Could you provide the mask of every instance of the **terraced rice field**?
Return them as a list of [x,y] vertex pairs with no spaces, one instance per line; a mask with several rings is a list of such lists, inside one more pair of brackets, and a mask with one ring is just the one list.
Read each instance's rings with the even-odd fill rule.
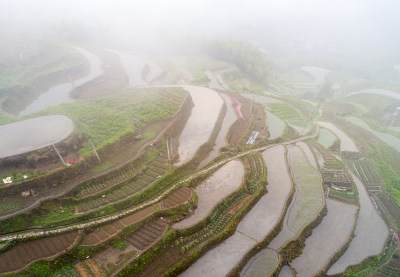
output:
[[226,139],[229,129],[232,125],[238,118],[233,107],[233,103],[231,97],[225,94],[222,93],[218,94],[222,97],[225,102],[227,108],[225,116],[223,120],[221,128],[215,141],[215,144],[212,151],[206,159],[202,161],[199,167],[203,167],[204,166],[209,162],[218,156],[221,148],[227,145],[227,139]]
[[250,267],[245,266],[240,276],[243,277],[267,276],[269,276],[275,270],[279,263],[279,256],[276,251],[269,249],[264,249],[251,259],[248,264]]
[[189,188],[183,187],[182,187],[169,194],[165,199],[161,200],[159,206],[161,210],[172,208],[183,204],[190,200],[192,197],[192,192]]
[[328,214],[324,217],[322,221],[313,231],[311,236],[306,239],[305,247],[299,257],[292,261],[291,265],[294,267],[299,277],[304,276],[314,276],[318,273],[323,270],[330,260],[345,244],[350,237],[354,225],[357,210],[356,206],[347,204],[337,201],[328,199],[327,204]]
[[318,170],[317,162],[316,161],[314,157],[313,153],[307,144],[301,141],[299,142],[297,142],[296,145],[297,146],[303,151],[308,161],[311,165],[314,168]]
[[267,167],[268,173],[267,178],[268,184],[267,189],[268,191],[247,214],[240,223],[237,228],[238,231],[248,236],[257,241],[260,241],[271,232],[279,221],[284,211],[285,205],[290,193],[292,184],[289,175],[285,160],[285,150],[283,146],[277,146],[272,148],[268,149],[263,152],[263,156]]
[[180,275],[184,277],[203,276],[226,276],[229,272],[241,259],[245,253],[253,247],[257,243],[254,240],[238,232],[234,232],[236,233],[230,237],[214,248],[208,252],[194,263],[185,271]]
[[145,77],[146,82],[151,83],[163,72],[163,69],[154,61],[149,58],[145,57],[140,57],[140,59],[144,61],[146,64],[148,68],[148,72]]
[[24,153],[48,146],[58,142],[66,138],[73,132],[74,128],[73,122],[69,117],[62,115],[49,115],[15,122],[3,125],[0,125],[0,158],[3,158]]
[[100,227],[96,230],[86,235],[81,245],[90,246],[94,246],[100,243],[110,239],[122,233],[123,229],[136,223],[152,215],[156,210],[154,207],[150,206],[140,211],[109,224]]
[[39,260],[51,258],[62,253],[74,245],[78,238],[80,232],[76,231],[74,232],[67,233],[60,235],[54,236],[32,241],[24,242],[20,243],[4,253],[0,254],[0,274],[18,271],[24,268],[33,262]]
[[152,221],[148,223],[141,227],[126,239],[127,242],[132,245],[136,248],[141,251],[145,250],[159,240],[168,228],[168,224],[162,219],[158,218],[158,219]]
[[318,135],[317,143],[321,144],[323,146],[327,149],[332,146],[337,139],[338,139],[332,132],[325,128],[320,128],[319,137]]
[[111,51],[118,54],[120,58],[125,71],[127,73],[129,80],[129,85],[133,87],[136,86],[142,86],[147,85],[147,82],[143,80],[143,71],[146,64],[146,62],[133,55],[130,55],[130,54],[117,51]]
[[363,160],[349,160],[348,162],[352,170],[359,176],[369,192],[381,192],[382,190],[382,185],[380,177],[371,161],[365,159]]
[[211,135],[218,118],[221,109],[223,105],[223,101],[215,91],[211,89],[202,87],[190,86],[184,85],[183,88],[188,91],[192,99],[194,105],[190,116],[185,126],[179,139],[179,144],[178,148],[179,160],[174,166],[179,166],[187,162],[193,158],[200,146],[207,142]]
[[88,276],[105,277],[106,275],[103,271],[99,266],[95,260],[91,259],[87,259],[75,265],[74,266],[80,277]]
[[388,145],[393,147],[398,151],[400,152],[400,139],[393,135],[377,131],[369,127],[369,125],[359,118],[357,117],[349,116],[351,117],[346,117],[346,120],[364,129],[378,137],[380,139]]
[[325,80],[325,76],[331,71],[326,69],[312,66],[305,66],[301,68],[304,71],[313,76],[314,79],[315,80],[311,83],[317,85],[322,84]]
[[268,111],[266,111],[266,124],[268,129],[269,135],[268,140],[272,140],[278,138],[282,135],[284,131],[286,126],[285,122],[275,115]]
[[243,165],[240,161],[233,160],[229,162],[216,171],[215,173],[196,188],[196,192],[198,196],[198,204],[196,209],[190,217],[180,222],[173,225],[173,228],[182,229],[192,226],[204,219],[217,204],[240,187],[243,180],[245,171]]
[[284,265],[286,266],[283,266],[278,276],[279,277],[292,277],[294,276],[289,267],[290,266]]
[[352,177],[357,187],[359,193],[360,211],[358,216],[357,223],[353,238],[349,246],[345,252],[336,263],[332,265],[328,271],[327,270],[328,275],[338,274],[344,272],[348,266],[359,264],[368,257],[378,255],[382,252],[384,245],[389,233],[387,226],[376,210],[362,182],[352,173]]
[[297,126],[301,126],[303,127],[307,125],[303,115],[298,111],[291,105],[285,102],[281,103],[274,103],[268,104],[268,109],[274,114],[278,117],[288,122],[288,124]]
[[344,151],[359,152],[359,151],[356,145],[350,137],[337,127],[333,124],[329,122],[325,122],[319,121],[316,123],[323,127],[330,130],[332,132],[340,139],[340,152]]
[[99,192],[104,188],[109,187],[112,183],[113,188],[106,192],[97,194],[96,196],[86,200],[84,199],[76,206],[79,213],[86,212],[121,200],[133,195],[146,187],[158,179],[158,178],[166,173],[168,169],[167,160],[167,154],[164,148],[157,156],[157,158],[151,161],[143,170],[138,172],[137,168],[133,169],[126,169],[126,173],[122,175],[118,175],[96,185],[89,186],[88,192],[96,191]]
[[296,192],[288,211],[285,217],[282,230],[271,242],[269,245],[270,248],[277,250],[286,244],[287,241],[297,236],[298,233],[309,223],[316,218],[324,204],[324,197],[322,187],[322,180],[318,171],[313,168],[308,162],[299,147],[293,146],[288,146],[288,159],[292,175],[296,184]]

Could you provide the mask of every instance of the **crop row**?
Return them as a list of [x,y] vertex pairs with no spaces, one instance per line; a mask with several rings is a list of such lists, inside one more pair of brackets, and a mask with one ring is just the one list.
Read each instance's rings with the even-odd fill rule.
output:
[[199,231],[187,237],[176,240],[175,243],[176,246],[181,246],[181,252],[184,253],[204,240],[222,231],[233,216],[227,212],[239,201],[243,198],[245,194],[241,191],[237,193],[223,204],[214,212],[210,218],[210,223],[206,227]]
[[379,176],[371,162],[368,160],[355,160],[351,162],[353,170],[355,169],[355,170],[362,179],[366,184],[381,184]]
[[165,164],[166,160],[161,160],[161,158],[157,158],[150,163],[144,170],[144,171],[136,176],[133,181],[128,181],[119,185],[118,188],[112,190],[103,195],[99,195],[95,198],[89,199],[83,202],[78,204],[77,207],[79,212],[84,212],[109,204],[121,200],[130,196],[138,192],[152,183],[167,172],[167,168],[160,165]]

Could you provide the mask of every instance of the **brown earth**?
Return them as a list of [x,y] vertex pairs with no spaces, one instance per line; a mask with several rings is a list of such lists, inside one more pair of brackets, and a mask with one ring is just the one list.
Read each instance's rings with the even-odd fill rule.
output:
[[163,210],[171,208],[176,207],[185,203],[191,199],[192,197],[192,190],[186,187],[181,187],[170,194],[159,203],[160,210]]
[[101,226],[96,230],[86,235],[81,245],[88,246],[94,246],[100,243],[110,239],[122,233],[123,229],[136,223],[152,215],[156,210],[152,205],[140,211],[121,219],[106,225]]
[[265,123],[265,115],[264,110],[262,106],[254,103],[252,108],[251,100],[236,93],[231,92],[227,91],[220,91],[226,94],[237,99],[241,104],[241,110],[244,120],[237,120],[231,127],[228,133],[227,138],[229,144],[234,147],[246,144],[247,141],[252,131],[258,131],[259,134],[254,144],[258,143],[265,137],[267,130]]
[[72,232],[50,237],[47,237],[42,239],[20,243],[6,252],[0,255],[0,274],[15,272],[21,270],[36,261],[43,259],[47,259],[58,255],[72,247],[78,239],[80,232],[78,231]]

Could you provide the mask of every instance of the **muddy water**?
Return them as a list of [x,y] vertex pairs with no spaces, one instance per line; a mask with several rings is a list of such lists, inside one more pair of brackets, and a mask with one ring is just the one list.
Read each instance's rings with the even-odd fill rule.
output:
[[351,234],[355,222],[355,218],[357,210],[357,206],[346,204],[338,201],[327,199],[327,206],[328,214],[323,219],[320,225],[317,226],[313,231],[311,236],[306,239],[305,243],[305,247],[299,257],[292,261],[291,265],[295,268],[299,277],[313,276],[320,272],[328,263],[333,256],[345,245]]
[[119,51],[111,50],[110,51],[115,53],[119,55],[120,58],[125,71],[128,76],[129,80],[129,86],[135,87],[136,86],[143,86],[147,85],[147,82],[143,80],[143,71],[146,64],[143,60],[133,55]]
[[349,116],[351,117],[346,117],[346,120],[368,131],[376,136],[390,146],[394,147],[396,150],[400,152],[400,139],[392,135],[374,130],[369,127],[369,125],[362,120],[357,117]]
[[243,165],[240,161],[231,161],[226,164],[215,172],[214,174],[201,184],[200,184],[196,190],[198,197],[198,204],[196,209],[190,217],[178,223],[173,225],[173,228],[181,229],[189,227],[203,220],[216,205],[233,192],[240,187],[245,173]]
[[224,89],[219,83],[213,73],[209,71],[205,71],[206,76],[208,77],[210,81],[209,86],[210,88],[214,89],[218,89],[222,90]]
[[34,101],[23,110],[18,115],[26,115],[35,112],[41,111],[47,107],[70,102],[76,101],[70,97],[70,93],[74,88],[84,84],[98,77],[103,74],[102,64],[99,58],[88,51],[81,48],[75,47],[75,49],[81,53],[89,63],[90,65],[89,75],[85,77],[75,80],[71,83],[72,82],[65,83],[52,87],[47,91],[43,93]]
[[70,135],[74,128],[73,121],[68,117],[61,115],[52,115],[50,116],[46,116],[24,120],[4,125],[0,125],[0,158],[7,157],[24,153],[47,146],[62,140]]
[[209,162],[218,156],[221,148],[227,145],[226,137],[230,127],[238,118],[234,109],[232,100],[231,99],[228,95],[221,93],[220,96],[224,99],[227,109],[221,128],[219,133],[215,141],[215,143],[214,147],[212,151],[206,159],[202,161],[199,167],[201,167],[200,168],[204,166]]
[[340,151],[348,151],[359,152],[358,149],[353,141],[350,137],[337,127],[333,124],[329,122],[324,122],[318,121],[317,123],[321,126],[333,132],[340,140]]
[[359,264],[368,257],[378,255],[382,252],[386,240],[389,234],[387,226],[376,210],[362,182],[352,173],[352,177],[357,187],[359,193],[360,209],[357,221],[354,237],[346,251],[334,265],[326,272],[330,275],[342,273],[349,266]]
[[190,93],[194,106],[192,109],[191,114],[187,122],[179,139],[179,146],[178,148],[179,160],[174,166],[179,166],[187,162],[193,158],[200,146],[208,141],[216,123],[221,109],[223,105],[223,99],[213,90],[208,88],[184,85],[183,88]]
[[[277,266],[279,261],[279,257],[275,250],[268,249],[264,249],[256,255],[250,259],[248,265],[244,266],[242,273],[239,275],[242,277],[246,277],[269,276],[274,271]],[[247,266],[250,265],[250,267]]]
[[317,67],[309,66],[304,66],[306,67],[302,67],[302,70],[308,73],[314,77],[314,81],[311,83],[316,85],[321,84],[325,81],[326,74],[330,72],[330,70],[325,69]]

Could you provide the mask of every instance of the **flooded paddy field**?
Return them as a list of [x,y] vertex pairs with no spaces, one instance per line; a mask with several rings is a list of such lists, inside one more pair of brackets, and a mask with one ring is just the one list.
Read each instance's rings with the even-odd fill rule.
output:
[[283,266],[278,276],[279,277],[292,277],[294,276],[292,272],[289,267],[290,266],[284,265],[286,266]]
[[174,166],[179,166],[187,162],[193,158],[200,146],[208,141],[216,123],[221,109],[223,105],[223,101],[215,91],[208,88],[192,86],[181,86],[190,93],[194,105],[190,116],[179,139],[179,144],[178,148],[179,160]]
[[340,140],[340,151],[346,151],[359,152],[359,151],[356,145],[350,137],[337,127],[333,124],[329,122],[325,122],[320,121],[316,122],[321,126],[327,129],[328,129],[336,135]]
[[285,217],[282,230],[271,242],[268,247],[277,250],[281,248],[289,240],[297,236],[298,233],[318,215],[324,203],[323,197],[324,198],[321,184],[322,180],[317,170],[316,170],[310,165],[300,149],[295,146],[288,146],[288,159],[292,175],[296,184],[296,191],[291,204]]
[[143,71],[146,64],[146,62],[139,58],[134,55],[120,51],[110,50],[111,51],[117,54],[120,58],[124,69],[129,79],[129,86],[135,87],[136,86],[143,86],[147,85],[147,83],[143,78]]
[[149,83],[151,83],[158,77],[163,73],[163,69],[159,66],[159,64],[149,58],[141,56],[142,57],[138,57],[146,63],[147,71],[147,73],[145,70],[145,81]]
[[263,240],[274,228],[278,223],[284,211],[285,205],[290,193],[292,184],[289,175],[285,160],[285,150],[283,146],[277,146],[272,148],[268,149],[263,152],[263,156],[267,167],[268,172],[267,179],[268,183],[267,187],[268,193],[263,196],[238,225],[237,230],[238,231],[252,238],[258,242]]
[[71,91],[76,87],[78,87],[90,81],[95,79],[103,74],[104,72],[102,69],[102,63],[100,59],[96,56],[90,52],[86,50],[81,48],[75,47],[85,58],[89,63],[90,67],[89,74],[86,76],[73,81],[57,85],[52,87],[47,91],[41,94],[37,99],[27,106],[24,110],[19,113],[19,115],[26,115],[31,113],[40,111],[48,107],[53,106],[64,103],[72,102],[76,101],[70,96]]
[[318,170],[317,162],[316,161],[314,157],[313,153],[307,144],[301,141],[299,142],[297,142],[296,145],[297,146],[304,152],[308,161],[311,165],[313,167]]
[[400,100],[400,94],[396,92],[387,90],[379,89],[368,89],[360,91],[350,93],[348,96],[351,96],[361,94],[373,94],[390,97],[395,99]]
[[369,125],[361,119],[357,117],[352,116],[344,118],[347,120],[353,124],[354,124],[368,131],[376,136],[390,146],[394,147],[396,150],[400,152],[400,139],[393,135],[382,132],[377,131],[369,127]]
[[63,115],[49,115],[15,122],[10,124],[0,125],[0,158],[3,158],[28,152],[54,144],[68,137],[74,131],[74,125],[71,119]]
[[210,177],[198,186],[195,190],[198,196],[198,202],[197,207],[190,217],[178,223],[173,225],[173,228],[182,229],[192,226],[204,219],[214,207],[226,197],[239,188],[243,180],[245,171],[242,162],[233,160],[221,167]]
[[328,199],[327,204],[328,214],[324,217],[322,221],[313,231],[311,236],[306,239],[305,243],[305,247],[299,257],[292,261],[291,265],[295,268],[298,276],[313,276],[320,272],[329,262],[332,257],[342,248],[350,237],[355,222],[355,218],[357,210],[356,206],[347,204],[337,201]]
[[325,128],[320,128],[320,131],[318,136],[317,143],[321,144],[323,146],[327,149],[333,145],[334,143],[338,138],[329,130]]
[[279,263],[279,256],[276,251],[269,249],[264,249],[256,255],[250,259],[248,264],[243,270],[240,276],[243,277],[269,276],[275,269]]
[[185,271],[179,276],[183,277],[204,276],[226,276],[232,269],[236,264],[240,262],[245,253],[251,249],[256,243],[254,240],[236,231],[233,235],[214,248],[208,252],[194,263]]
[[218,156],[221,148],[227,145],[227,136],[229,129],[232,125],[238,118],[236,114],[234,109],[233,104],[231,97],[225,94],[221,93],[220,94],[220,95],[223,99],[225,102],[227,108],[225,116],[223,120],[221,128],[215,141],[215,144],[212,151],[205,160],[202,161],[199,167],[201,167],[205,165],[212,160]]
[[344,272],[348,266],[359,264],[368,257],[378,255],[382,252],[387,238],[389,234],[388,228],[383,220],[379,215],[372,202],[362,182],[352,173],[352,177],[357,187],[359,193],[360,211],[358,216],[356,228],[354,232],[354,236],[348,248],[338,261],[331,266],[327,272],[330,275],[338,274]]

